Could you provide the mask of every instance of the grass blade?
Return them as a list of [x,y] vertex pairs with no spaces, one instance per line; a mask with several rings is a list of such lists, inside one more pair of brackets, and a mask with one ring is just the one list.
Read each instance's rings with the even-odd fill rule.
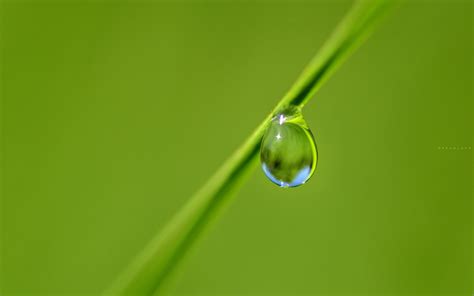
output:
[[345,17],[328,40],[275,108],[244,143],[221,167],[208,181],[185,205],[169,223],[163,231],[156,236],[106,292],[106,295],[157,295],[162,293],[169,276],[188,250],[211,221],[231,198],[233,192],[243,180],[247,172],[255,166],[259,149],[259,145],[267,124],[274,114],[280,111],[289,105],[303,106],[314,94],[341,63],[369,34],[392,2],[385,0],[368,0],[357,2]]

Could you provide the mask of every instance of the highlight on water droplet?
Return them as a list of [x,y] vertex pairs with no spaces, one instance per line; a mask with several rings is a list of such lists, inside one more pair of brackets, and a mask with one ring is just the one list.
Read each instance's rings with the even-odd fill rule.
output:
[[282,187],[294,187],[299,186],[308,181],[315,171],[317,163],[317,150],[315,140],[303,117],[299,108],[291,106],[273,117],[262,139],[260,151],[260,157],[262,168],[266,176],[274,183]]

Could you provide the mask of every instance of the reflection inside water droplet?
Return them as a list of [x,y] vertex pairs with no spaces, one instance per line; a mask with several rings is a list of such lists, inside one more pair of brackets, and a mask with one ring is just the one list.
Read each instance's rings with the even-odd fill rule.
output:
[[266,176],[274,183],[282,187],[295,187],[303,184],[311,177],[315,170],[317,162],[317,151],[315,142],[313,136],[301,114],[300,110],[295,107],[291,107],[275,116],[269,125],[262,139],[260,154],[260,158],[263,170]]

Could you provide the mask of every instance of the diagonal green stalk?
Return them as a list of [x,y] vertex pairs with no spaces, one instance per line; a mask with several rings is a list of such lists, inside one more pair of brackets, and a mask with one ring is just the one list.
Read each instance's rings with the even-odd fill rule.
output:
[[259,145],[267,124],[273,116],[290,105],[303,107],[334,71],[360,43],[364,41],[391,3],[389,0],[366,0],[356,2],[352,8],[338,26],[330,38],[311,61],[290,89],[273,110],[244,143],[218,170],[208,181],[184,206],[161,232],[147,246],[106,292],[107,295],[157,295],[162,293],[171,273],[209,223],[231,198],[233,192],[242,182],[247,172],[255,166],[259,149]]

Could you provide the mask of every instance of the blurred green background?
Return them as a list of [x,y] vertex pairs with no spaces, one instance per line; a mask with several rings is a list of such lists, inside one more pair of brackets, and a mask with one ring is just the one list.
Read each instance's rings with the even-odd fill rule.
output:
[[[86,1],[11,1],[2,2],[1,47],[3,185],[1,202],[2,266],[1,295],[95,295],[104,289],[153,236],[255,128],[279,100],[351,5],[350,1],[234,1],[230,2]],[[284,191],[269,182],[259,168],[255,170],[219,221],[208,231],[179,270],[171,295],[286,295],[423,294],[472,295],[472,193],[473,1],[409,1],[400,6],[362,47],[336,72],[304,110],[305,117],[315,135],[320,157],[317,172],[305,186]]]

